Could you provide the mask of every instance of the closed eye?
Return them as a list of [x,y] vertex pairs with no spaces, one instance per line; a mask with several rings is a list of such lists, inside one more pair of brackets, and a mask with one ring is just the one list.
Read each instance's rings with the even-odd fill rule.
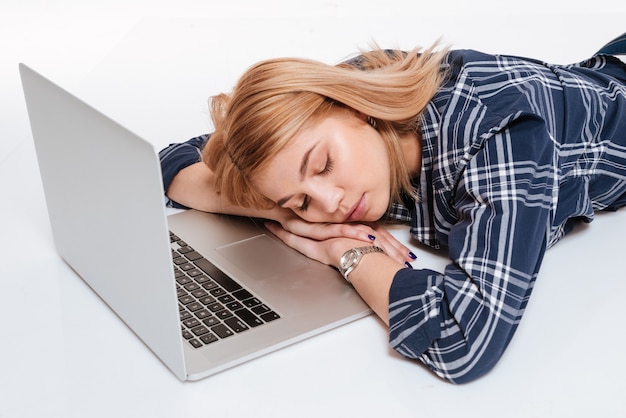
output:
[[304,212],[306,211],[309,205],[310,201],[310,197],[307,195],[305,195],[304,198],[303,202],[298,208],[299,211]]
[[[317,174],[322,175],[326,175],[333,171],[334,165],[334,160],[332,160],[328,155],[324,169]],[[302,204],[297,209],[301,212],[305,212],[308,208],[311,199],[309,195],[305,195]]]
[[323,170],[318,174],[323,175],[329,174],[333,169],[334,167],[334,161],[329,157],[327,157],[327,161],[325,166]]

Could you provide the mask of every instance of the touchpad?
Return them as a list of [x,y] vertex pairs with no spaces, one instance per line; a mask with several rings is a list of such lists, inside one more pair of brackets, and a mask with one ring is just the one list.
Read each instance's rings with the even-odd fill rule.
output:
[[223,246],[216,249],[216,251],[228,259],[228,260],[254,278],[265,279],[279,276],[300,268],[306,267],[308,263],[304,257],[280,243],[279,243],[265,235],[259,235],[252,238]]

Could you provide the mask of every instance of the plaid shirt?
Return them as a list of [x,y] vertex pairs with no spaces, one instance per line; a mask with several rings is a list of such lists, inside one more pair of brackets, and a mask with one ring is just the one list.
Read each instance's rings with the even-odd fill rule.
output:
[[[525,309],[545,251],[569,231],[576,220],[591,221],[596,210],[615,209],[626,204],[626,66],[613,57],[599,56],[577,65],[555,66],[522,58],[486,55],[473,51],[452,51],[447,58],[449,81],[441,88],[420,117],[423,142],[423,163],[418,188],[420,199],[411,210],[411,234],[427,246],[448,248],[451,262],[444,271],[402,269],[395,277],[390,292],[390,344],[401,354],[421,361],[442,378],[457,383],[467,382],[481,376],[493,367],[510,341]],[[406,217],[407,207],[396,207],[394,216]]]

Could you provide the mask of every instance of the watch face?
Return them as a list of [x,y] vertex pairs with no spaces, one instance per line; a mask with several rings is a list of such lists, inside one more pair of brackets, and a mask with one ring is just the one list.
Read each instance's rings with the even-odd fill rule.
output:
[[352,265],[356,260],[358,256],[359,255],[355,252],[357,251],[352,250],[343,257],[341,261],[341,268],[346,269]]

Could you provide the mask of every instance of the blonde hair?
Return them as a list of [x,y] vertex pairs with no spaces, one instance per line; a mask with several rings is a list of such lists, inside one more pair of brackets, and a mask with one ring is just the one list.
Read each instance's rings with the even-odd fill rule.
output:
[[363,53],[351,62],[333,66],[307,59],[286,58],[263,61],[249,68],[240,79],[230,95],[223,94],[212,97],[210,110],[215,130],[203,152],[203,159],[216,176],[216,189],[227,202],[243,207],[270,209],[275,204],[253,188],[251,180],[291,139],[305,124],[323,116],[338,106],[352,109],[374,119],[376,126],[386,145],[391,165],[391,197],[397,202],[403,193],[414,194],[409,173],[401,153],[399,136],[408,132],[418,132],[417,117],[435,94],[444,77],[440,65],[447,50],[435,51],[436,44],[426,51],[414,50],[408,53],[375,49]]

